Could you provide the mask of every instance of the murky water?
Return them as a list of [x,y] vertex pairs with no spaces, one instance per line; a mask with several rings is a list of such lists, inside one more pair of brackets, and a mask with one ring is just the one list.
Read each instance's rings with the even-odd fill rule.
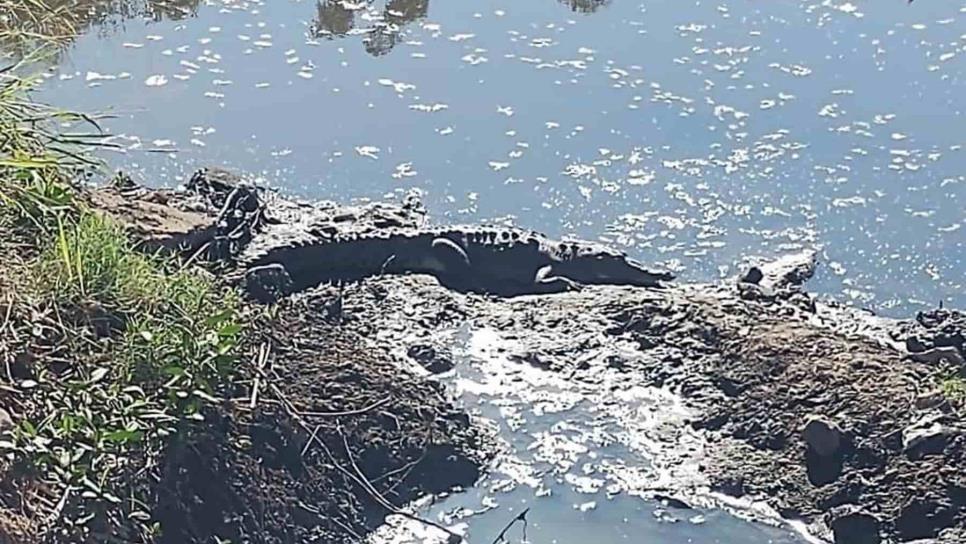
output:
[[[458,392],[468,410],[492,428],[500,443],[499,453],[489,474],[471,490],[446,497],[422,509],[423,514],[476,542],[491,543],[516,516],[526,510],[526,525],[518,521],[506,532],[506,542],[559,544],[640,542],[670,544],[805,544],[805,540],[788,529],[744,521],[716,507],[715,501],[687,498],[693,504],[674,504],[663,495],[678,481],[701,479],[698,465],[706,442],[684,422],[689,414],[672,393],[636,384],[634,377],[616,369],[598,384],[582,384],[508,358],[505,349],[512,349],[513,340],[489,329],[465,330],[453,339],[460,363],[442,380]],[[378,544],[445,542],[443,532],[403,519],[391,520],[373,540]]]
[[812,288],[897,316],[939,301],[966,306],[964,105],[966,101],[966,8],[964,0],[856,2],[833,0],[795,2],[543,0],[337,2],[228,0],[138,1],[137,6],[156,6],[141,17],[134,8],[81,36],[52,75],[41,97],[61,105],[116,113],[107,125],[124,151],[109,157],[115,166],[134,169],[151,183],[176,184],[195,167],[218,162],[263,175],[270,184],[312,198],[376,198],[418,188],[433,211],[459,221],[483,219],[513,221],[548,233],[611,241],[644,260],[665,263],[692,280],[731,275],[744,257],[806,246],[822,247],[825,264]]

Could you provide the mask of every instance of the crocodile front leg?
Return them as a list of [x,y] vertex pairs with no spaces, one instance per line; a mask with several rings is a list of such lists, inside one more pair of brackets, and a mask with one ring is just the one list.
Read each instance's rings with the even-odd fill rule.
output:
[[545,294],[559,293],[573,291],[578,291],[582,289],[583,285],[569,278],[562,276],[552,276],[552,265],[547,265],[537,270],[534,278],[534,282],[538,293]]

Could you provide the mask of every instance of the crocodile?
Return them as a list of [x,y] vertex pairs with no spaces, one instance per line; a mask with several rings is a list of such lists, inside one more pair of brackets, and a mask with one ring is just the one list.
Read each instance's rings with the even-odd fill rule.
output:
[[535,232],[505,227],[395,228],[366,233],[340,233],[335,230],[314,229],[312,240],[295,244],[287,243],[270,247],[259,244],[239,255],[239,264],[246,269],[277,263],[284,265],[294,289],[299,290],[320,283],[338,281],[353,281],[380,274],[427,274],[435,276],[443,286],[462,292],[473,292],[507,296],[556,293],[576,289],[588,284],[606,284],[657,287],[674,277],[668,272],[650,270],[620,252],[590,242],[555,242]]
[[[655,288],[674,278],[670,272],[650,269],[621,252],[598,243],[581,241],[555,241],[539,233],[521,228],[498,226],[427,226],[423,206],[411,201],[402,206],[379,203],[354,206],[301,202],[272,195],[262,195],[265,220],[260,223],[259,230],[234,257],[237,271],[264,271],[269,278],[284,277],[285,290],[299,291],[321,283],[355,281],[382,274],[428,274],[436,277],[441,284],[457,291],[507,296],[556,293],[579,289],[582,285],[605,284]],[[204,175],[221,181],[227,191],[231,184],[231,176],[219,170],[201,171],[194,179],[196,186],[204,186]],[[282,265],[286,274],[282,274],[275,265]]]

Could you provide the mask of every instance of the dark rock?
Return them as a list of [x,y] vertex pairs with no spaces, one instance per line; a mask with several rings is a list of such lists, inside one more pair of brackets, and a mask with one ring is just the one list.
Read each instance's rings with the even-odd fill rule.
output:
[[903,506],[895,522],[895,528],[902,541],[925,538],[934,538],[945,528],[949,527],[953,523],[957,510],[951,506],[949,499],[943,497],[930,496],[932,497],[915,497]]
[[811,484],[817,486],[823,486],[834,482],[841,476],[844,462],[844,446],[845,439],[841,430],[836,424],[819,416],[811,416],[807,420],[802,433],[806,446],[805,459],[808,478]]
[[915,322],[906,323],[899,334],[904,340],[907,349],[912,353],[921,353],[933,350],[942,350],[944,357],[953,362],[963,364],[966,353],[966,313],[961,311],[938,308],[925,312],[918,313]]
[[743,476],[722,476],[717,480],[713,486],[714,490],[733,497],[743,497],[747,492],[746,484]]
[[740,277],[738,281],[742,283],[755,284],[759,284],[764,277],[764,275],[760,268],[756,266],[752,266]]
[[655,494],[654,499],[660,502],[665,506],[676,509],[687,510],[693,509],[692,506],[683,500],[668,495],[660,494]]
[[836,455],[840,450],[843,440],[841,429],[834,423],[826,419],[819,416],[811,416],[807,420],[803,430],[803,438],[809,449],[821,456],[826,457],[830,457]]
[[608,367],[614,369],[625,369],[628,365],[628,361],[623,357],[616,355],[607,355],[605,361]]
[[805,453],[806,470],[809,481],[814,486],[819,487],[827,485],[837,481],[842,474],[844,463],[844,457],[841,455],[825,456],[820,455],[810,448]]
[[770,287],[748,283],[739,283],[739,295],[744,300],[769,302],[774,300],[776,296],[775,291]]
[[243,284],[246,293],[255,301],[266,304],[272,304],[291,293],[293,284],[290,276],[284,265],[277,263],[254,267],[246,271]]
[[430,373],[437,374],[449,371],[454,367],[454,363],[450,357],[440,353],[433,347],[427,344],[418,344],[410,347],[406,354],[413,359],[426,369]]
[[873,515],[854,504],[846,504],[834,508],[827,514],[828,525],[832,530],[835,544],[877,544],[881,543],[880,528],[880,521]]
[[909,352],[916,353],[924,352],[931,348],[931,342],[927,342],[915,334],[906,338],[905,342],[906,348]]

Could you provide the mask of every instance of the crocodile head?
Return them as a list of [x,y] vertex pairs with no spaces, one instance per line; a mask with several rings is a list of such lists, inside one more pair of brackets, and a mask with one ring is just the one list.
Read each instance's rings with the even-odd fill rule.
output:
[[672,280],[674,276],[669,272],[649,269],[643,264],[629,257],[622,252],[598,245],[574,245],[569,247],[567,258],[553,265],[553,273],[581,283],[592,284],[614,284],[653,287],[660,286],[659,282]]

